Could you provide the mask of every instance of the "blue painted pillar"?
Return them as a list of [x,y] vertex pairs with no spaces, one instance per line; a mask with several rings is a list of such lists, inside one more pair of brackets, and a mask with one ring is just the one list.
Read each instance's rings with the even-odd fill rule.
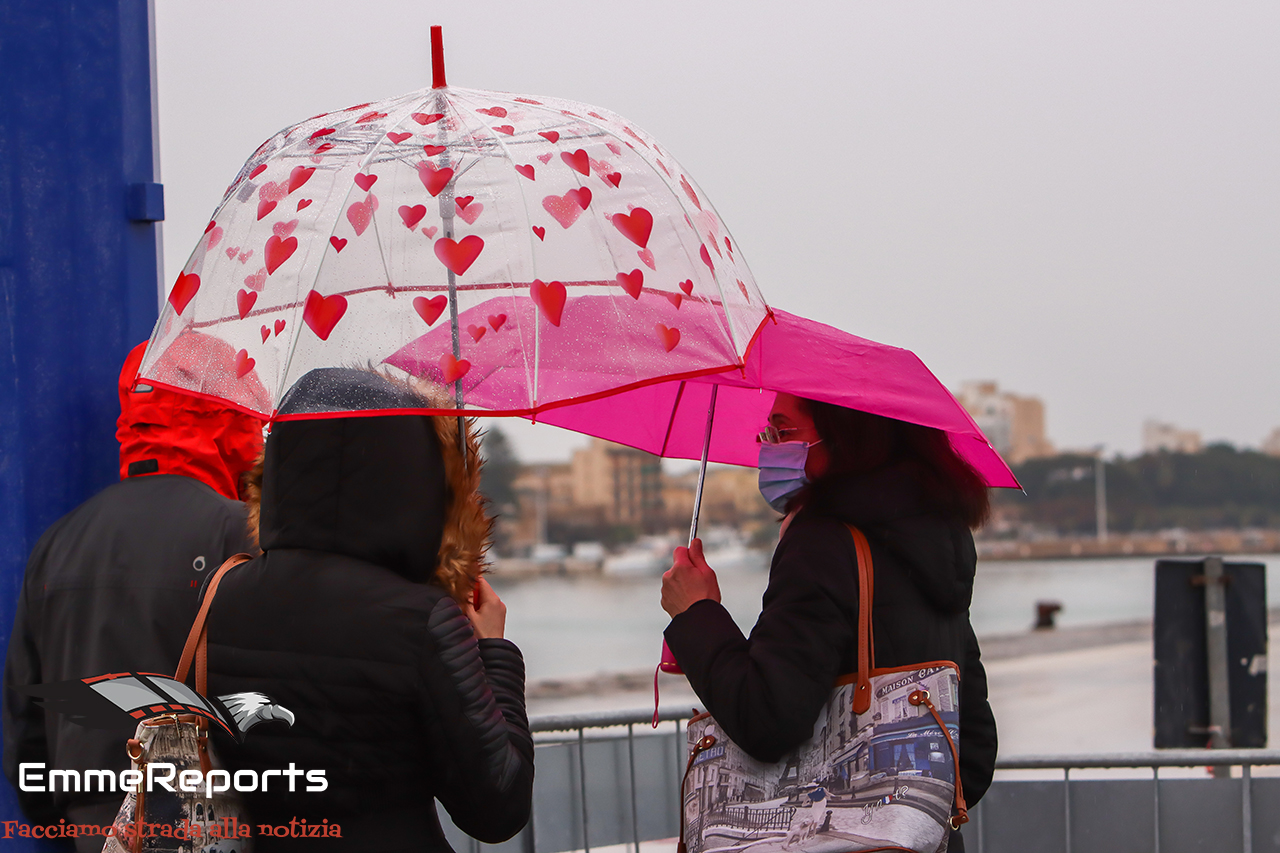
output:
[[[118,372],[129,349],[148,337],[157,315],[159,228],[163,207],[157,164],[152,12],[149,0],[0,0],[0,644],[7,644],[27,554],[46,526],[118,477],[118,447],[114,439]],[[0,820],[19,817],[12,788],[0,781]]]

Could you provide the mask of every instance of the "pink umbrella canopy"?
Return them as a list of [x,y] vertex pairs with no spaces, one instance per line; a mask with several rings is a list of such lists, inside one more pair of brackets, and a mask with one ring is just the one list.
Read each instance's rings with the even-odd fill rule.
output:
[[[543,411],[537,420],[671,458],[700,459],[713,387],[718,389],[708,455],[711,461],[755,467],[757,460],[756,434],[764,427],[776,393],[780,391],[943,430],[960,456],[969,462],[990,487],[1019,488],[1016,478],[967,412],[915,354],[910,351],[861,338],[823,324],[776,309],[762,327],[741,368],[642,384],[624,392]],[[423,365],[432,376],[432,365],[414,360],[416,352],[434,352],[433,346],[420,340],[391,359],[413,373]],[[544,342],[575,351],[585,342],[568,336]],[[666,317],[661,299],[648,301],[656,317]],[[583,369],[593,369],[593,362],[586,360]]]
[[164,382],[155,372],[168,349],[192,330],[225,342],[236,355],[230,367],[212,362],[171,382],[179,390],[212,396],[268,417],[292,384],[312,368],[383,363],[455,386],[455,412],[529,414],[623,388],[739,366],[769,311],[737,246],[702,190],[663,146],[627,120],[601,108],[559,99],[446,87],[439,66],[435,87],[314,117],[275,134],[243,165],[171,290],[141,366],[140,381]]

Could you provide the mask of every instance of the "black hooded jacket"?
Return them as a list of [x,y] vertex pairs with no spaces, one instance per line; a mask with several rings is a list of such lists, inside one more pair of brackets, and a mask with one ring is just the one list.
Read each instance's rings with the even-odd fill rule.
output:
[[[533,746],[524,707],[524,667],[520,651],[506,639],[477,640],[469,622],[447,591],[433,581],[449,493],[439,442],[428,417],[407,415],[279,421],[268,439],[263,472],[260,539],[264,554],[225,575],[210,612],[209,681],[212,694],[260,691],[295,714],[295,723],[267,722],[249,730],[242,744],[219,743],[230,769],[324,771],[326,790],[288,792],[273,776],[269,790],[244,795],[253,822],[285,825],[293,818],[341,825],[342,840],[326,838],[325,851],[448,851],[432,801],[442,802],[459,828],[484,841],[497,842],[516,834],[528,821],[533,773]],[[306,412],[308,403],[339,388],[388,397],[377,408],[404,407],[399,388],[370,373],[317,371],[303,378],[282,404],[282,413]],[[255,837],[257,850],[318,848],[317,843]]]
[[997,747],[995,720],[987,700],[987,680],[968,614],[976,563],[975,545],[967,526],[932,507],[922,481],[909,466],[894,466],[862,477],[841,479],[814,489],[783,535],[774,554],[762,612],[748,639],[744,637],[724,608],[717,601],[701,600],[673,619],[664,635],[693,688],[728,736],[758,760],[776,761],[812,735],[814,723],[838,676],[857,671],[858,575],[854,543],[846,524],[858,526],[869,539],[875,575],[872,624],[876,667],[887,668],[941,660],[955,661],[960,668],[960,774],[967,803],[975,804],[991,783]]

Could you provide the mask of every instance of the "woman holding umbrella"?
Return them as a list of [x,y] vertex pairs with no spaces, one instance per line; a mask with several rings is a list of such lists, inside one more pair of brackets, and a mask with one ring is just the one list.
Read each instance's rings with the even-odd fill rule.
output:
[[[855,525],[867,535],[876,570],[872,627],[877,666],[894,667],[939,660],[954,660],[960,667],[960,775],[968,804],[977,802],[991,782],[996,753],[996,726],[987,698],[985,672],[968,614],[977,557],[970,530],[985,522],[989,509],[986,487],[977,474],[955,452],[942,431],[779,392],[760,440],[761,490],[774,508],[786,513],[759,619],[746,638],[720,603],[717,579],[695,538],[690,548],[676,548],[674,563],[663,579],[662,605],[672,618],[664,637],[691,684],[725,733],[749,754],[762,761],[777,761],[808,738],[838,676],[857,670],[858,574],[854,543],[846,525]],[[949,850],[963,850],[958,832],[953,832]]]

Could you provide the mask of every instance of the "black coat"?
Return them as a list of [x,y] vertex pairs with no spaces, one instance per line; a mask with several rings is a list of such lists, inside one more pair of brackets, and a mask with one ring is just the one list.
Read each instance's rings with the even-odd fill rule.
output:
[[[260,538],[265,554],[227,573],[210,610],[209,665],[211,693],[260,691],[296,715],[293,726],[272,720],[249,730],[242,744],[218,743],[229,768],[324,770],[327,790],[287,792],[276,785],[244,796],[253,822],[285,825],[293,818],[340,824],[343,840],[325,839],[325,851],[448,851],[433,804],[438,798],[461,830],[490,843],[507,839],[526,825],[531,805],[533,746],[524,707],[524,662],[516,645],[501,639],[478,640],[458,605],[432,578],[449,498],[440,446],[429,419],[418,415],[280,422],[268,438],[263,479]],[[256,849],[319,849],[320,843],[255,837]]]
[[[52,525],[39,540],[29,559],[8,648],[4,678],[3,719],[5,772],[16,788],[19,762],[45,762],[50,768],[126,770],[129,766],[123,743],[134,733],[127,716],[118,730],[86,728],[43,708],[17,687],[68,681],[121,671],[173,673],[197,609],[200,584],[229,556],[249,549],[244,503],[223,497],[203,483],[185,476],[161,474],[130,478],[107,488]],[[56,795],[18,792],[23,811],[32,822],[55,823],[69,805],[122,800],[119,793],[70,794],[59,791]]]
[[987,681],[968,614],[976,563],[974,542],[965,524],[933,508],[924,489],[909,467],[896,467],[862,477],[845,479],[813,493],[783,535],[774,554],[760,618],[746,639],[721,604],[704,599],[674,618],[664,633],[668,643],[698,696],[728,736],[759,760],[776,761],[812,735],[814,723],[838,676],[857,670],[858,577],[854,542],[845,524],[857,525],[869,539],[875,574],[872,623],[876,668],[895,667],[940,660],[952,660],[960,666],[960,774],[967,803],[976,803],[991,783],[997,747],[995,720],[987,700]]

